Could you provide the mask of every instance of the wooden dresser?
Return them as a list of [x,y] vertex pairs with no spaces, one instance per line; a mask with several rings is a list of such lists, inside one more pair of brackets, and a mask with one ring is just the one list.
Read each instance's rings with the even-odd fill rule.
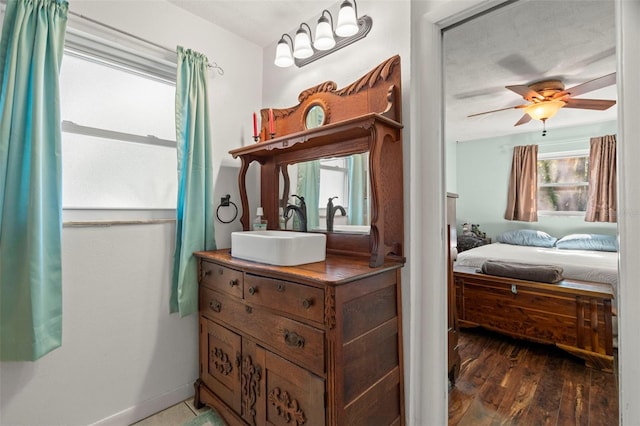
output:
[[552,284],[535,282],[478,273],[476,268],[457,266],[454,271],[456,288],[458,320],[461,327],[481,326],[513,337],[543,343],[552,344],[586,361],[587,366],[613,372],[612,302],[613,294],[610,284],[567,280]]
[[[196,384],[195,404],[213,406],[230,425],[349,425],[405,425],[400,279],[404,259],[403,167],[401,109],[400,56],[393,56],[347,87],[339,89],[334,82],[328,81],[303,91],[298,98],[299,103],[289,108],[262,110],[261,142],[231,150],[231,155],[242,160],[238,178],[243,229],[249,231],[249,205],[246,176],[250,165],[255,162],[260,165],[260,201],[269,230],[279,228],[283,212],[290,206],[302,211],[327,200],[315,199],[305,207],[291,205],[291,182],[298,182],[297,170],[302,163],[338,157],[354,160],[353,156],[360,155],[367,160],[363,172],[367,186],[366,197],[347,207],[347,214],[361,202],[367,204],[370,212],[365,232],[349,226],[339,232],[326,232],[326,261],[287,267],[267,265],[231,257],[228,249],[194,254],[199,258],[200,378]],[[318,197],[317,191],[299,192],[295,192],[298,199]],[[316,118],[319,110],[323,117],[320,125],[309,126],[309,117]]]
[[371,268],[367,258],[328,254],[326,261],[291,267],[273,266],[232,258],[228,249],[194,254],[199,258],[200,324],[200,379],[196,382],[195,406],[210,405],[231,425],[405,425],[404,413],[400,275],[401,262],[386,261],[382,266]]

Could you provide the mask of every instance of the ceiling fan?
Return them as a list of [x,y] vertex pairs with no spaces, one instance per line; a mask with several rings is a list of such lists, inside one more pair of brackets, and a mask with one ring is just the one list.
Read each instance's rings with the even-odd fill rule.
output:
[[[566,90],[562,81],[555,79],[543,80],[526,85],[516,85],[506,86],[506,88],[520,95],[530,103],[469,115],[468,117],[476,116],[511,109],[524,109],[525,113],[514,126],[525,124],[534,118],[544,123],[562,108],[570,108],[600,110],[606,110],[615,104],[616,100],[584,99],[575,99],[576,96],[612,85],[616,83],[616,72],[582,83]],[[543,137],[547,134],[543,126]]]

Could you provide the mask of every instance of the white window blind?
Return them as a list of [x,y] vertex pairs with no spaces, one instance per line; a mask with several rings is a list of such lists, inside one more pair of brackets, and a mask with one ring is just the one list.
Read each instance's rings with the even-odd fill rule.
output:
[[66,37],[60,80],[62,127],[63,206],[65,210],[134,210],[175,209],[177,196],[177,162],[175,138],[175,55],[166,50],[147,45],[120,33],[107,34],[108,30],[85,22],[77,23],[71,15]]

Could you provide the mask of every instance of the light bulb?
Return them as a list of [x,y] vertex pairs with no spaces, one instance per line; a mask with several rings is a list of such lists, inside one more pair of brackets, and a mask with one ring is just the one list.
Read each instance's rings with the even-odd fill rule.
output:
[[293,55],[295,58],[302,59],[307,58],[313,55],[313,51],[309,37],[309,34],[304,30],[301,27],[296,33],[294,41],[294,48]]
[[294,61],[289,44],[285,41],[283,36],[277,44],[276,53],[274,64],[279,67],[288,67],[293,65]]
[[527,113],[530,117],[534,119],[543,121],[548,119],[555,115],[565,104],[565,102],[558,100],[550,100],[536,103],[530,105],[525,108],[525,113]]
[[336,43],[335,42],[331,25],[328,19],[324,15],[320,17],[317,25],[315,35],[314,47],[319,50],[328,50],[334,47]]
[[338,17],[336,30],[336,34],[341,37],[348,37],[353,35],[358,32],[358,25],[355,10],[353,6],[350,1],[346,0],[342,4],[339,13]]

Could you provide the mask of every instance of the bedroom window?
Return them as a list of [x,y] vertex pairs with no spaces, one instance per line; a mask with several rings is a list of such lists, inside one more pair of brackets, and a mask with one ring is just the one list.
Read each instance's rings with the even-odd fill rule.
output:
[[582,214],[586,211],[588,192],[588,166],[589,155],[588,151],[571,152],[547,154],[539,154],[537,163],[538,173],[538,212],[542,214],[555,215],[565,215]]

